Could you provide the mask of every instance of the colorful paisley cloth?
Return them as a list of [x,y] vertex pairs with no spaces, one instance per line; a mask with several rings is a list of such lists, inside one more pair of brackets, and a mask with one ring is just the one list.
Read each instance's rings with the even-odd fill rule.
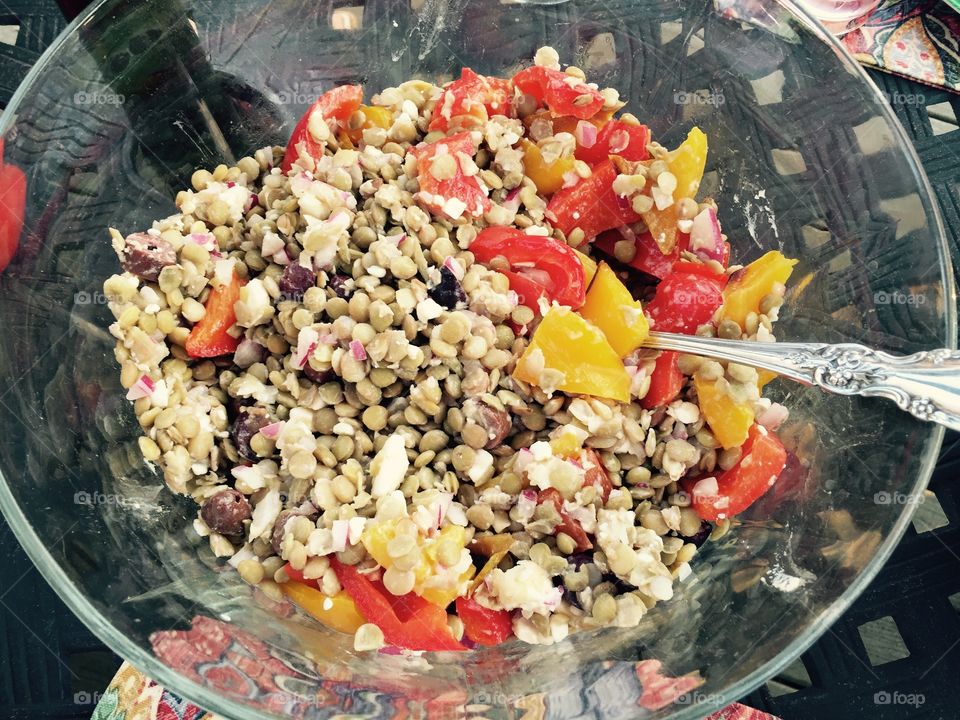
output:
[[[960,93],[960,13],[947,3],[934,0],[886,0],[870,16],[862,27],[845,35],[841,40],[847,49],[860,63],[936,87]],[[960,0],[951,0],[959,9]]]
[[[348,715],[354,718],[410,718],[409,706],[417,706],[417,715],[432,720],[465,717],[465,707],[479,702],[502,703],[501,693],[480,690],[469,698],[465,692],[437,698],[432,692],[417,698],[415,689],[399,683],[392,691],[388,686],[375,691],[350,682],[341,669],[318,674],[316,666],[306,659],[278,649],[226,623],[198,615],[189,630],[158,632],[151,639],[154,653],[166,665],[216,693],[244,697],[248,705],[293,718],[309,720]],[[705,682],[696,671],[674,676],[658,660],[648,659],[635,663],[620,661],[597,661],[584,668],[579,683],[558,697],[537,693],[509,699],[513,706],[524,711],[522,720],[542,720],[548,717],[564,717],[592,697],[617,695],[616,702],[635,704],[638,719],[672,703],[681,704],[700,701],[696,690]],[[222,720],[162,688],[126,662],[100,697],[92,720]],[[735,703],[710,716],[707,720],[778,720],[771,715]],[[562,707],[550,708],[551,702],[557,702]]]

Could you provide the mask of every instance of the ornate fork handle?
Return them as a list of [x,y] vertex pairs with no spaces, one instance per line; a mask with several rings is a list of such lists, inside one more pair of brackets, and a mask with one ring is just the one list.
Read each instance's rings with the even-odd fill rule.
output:
[[856,344],[782,343],[747,342],[656,332],[652,332],[644,345],[654,349],[671,350],[735,362],[771,371],[800,382],[813,385],[837,394],[885,397],[894,401],[900,408],[923,420],[932,421],[960,431],[960,352],[947,349],[936,349],[903,356],[896,356]]

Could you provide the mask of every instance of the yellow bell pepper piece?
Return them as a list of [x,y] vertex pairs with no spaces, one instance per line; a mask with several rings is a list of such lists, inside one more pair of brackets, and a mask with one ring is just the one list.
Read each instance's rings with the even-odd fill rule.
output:
[[[418,544],[421,554],[421,560],[413,569],[415,577],[414,592],[430,602],[445,607],[458,596],[458,589],[462,582],[470,579],[476,570],[472,565],[453,583],[441,586],[429,581],[438,574],[438,547],[441,542],[451,542],[459,549],[466,547],[466,530],[462,527],[451,525],[443,528],[432,538],[419,537]],[[396,520],[368,524],[361,537],[361,541],[371,556],[384,568],[390,568],[394,561],[388,552],[388,546],[396,534]]]
[[393,114],[388,108],[377,106],[372,106],[360,105],[359,110],[363,112],[366,118],[364,124],[359,128],[347,130],[347,135],[354,143],[359,142],[362,138],[363,130],[376,127],[388,129],[393,125]]
[[602,331],[568,308],[554,306],[546,314],[535,332],[530,344],[515,366],[513,378],[541,387],[547,386],[569,393],[576,393],[628,402],[630,398],[630,379],[620,358],[608,342]]
[[523,160],[525,173],[535,184],[540,194],[549,195],[560,189],[564,182],[564,174],[573,170],[575,160],[573,156],[557,159],[550,163],[546,163],[539,147],[529,140],[523,139],[520,143],[524,156]]
[[562,457],[571,457],[578,456],[582,449],[582,443],[580,437],[573,432],[563,431],[556,437],[549,441],[553,454]]
[[592,257],[575,249],[574,250],[583,266],[585,278],[585,286],[589,288],[596,274],[598,267],[597,263]]
[[766,370],[758,369],[758,383],[757,381],[758,390],[762,392],[763,388],[770,382],[777,378],[779,374]]
[[708,148],[707,137],[697,126],[690,130],[685,141],[668,155],[665,160],[668,170],[676,179],[677,185],[673,194],[674,204],[662,210],[655,208],[641,215],[655,241],[665,254],[672,252],[676,243],[678,214],[677,209],[677,201],[686,198],[695,198],[698,191],[704,170]]
[[720,380],[706,381],[695,376],[694,381],[698,397],[698,403],[706,421],[717,440],[724,449],[740,446],[745,442],[754,420],[753,406],[736,402],[720,385]]
[[771,292],[776,284],[785,284],[798,260],[786,258],[780,251],[770,251],[746,267],[741,275],[729,283],[723,292],[724,299],[721,317],[735,321],[743,327],[747,316],[751,312],[759,312],[760,303],[763,297]]
[[289,581],[280,585],[281,589],[288,598],[322,624],[332,629],[345,633],[353,633],[366,621],[357,609],[353,600],[344,590],[331,598],[320,591],[307,585],[293,581]]
[[620,357],[624,357],[640,347],[649,334],[649,323],[642,310],[641,303],[633,298],[630,292],[606,263],[601,263],[598,268],[595,279],[586,296],[584,305],[579,308],[578,313],[596,326],[603,332],[612,348]]

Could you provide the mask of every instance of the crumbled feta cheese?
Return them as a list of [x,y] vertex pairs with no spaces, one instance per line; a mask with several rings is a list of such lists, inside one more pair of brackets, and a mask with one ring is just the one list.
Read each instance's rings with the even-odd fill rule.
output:
[[489,593],[488,599],[493,601],[499,609],[519,609],[526,618],[534,614],[550,614],[559,604],[562,591],[554,587],[550,575],[540,566],[531,560],[521,560],[512,568],[506,571],[497,568],[490,573],[485,582],[485,588]]
[[372,460],[370,466],[370,472],[373,478],[371,494],[374,498],[378,498],[399,488],[405,476],[409,464],[403,435],[399,433],[393,433],[386,441],[381,449]]
[[235,305],[235,311],[238,325],[242,327],[251,327],[268,322],[273,317],[274,311],[271,299],[261,279],[255,277],[239,290],[239,298]]
[[251,541],[264,535],[271,530],[274,523],[281,510],[282,506],[279,491],[272,489],[267,491],[253,509],[251,523],[249,529],[248,539]]
[[493,456],[488,451],[481,449],[476,452],[475,461],[467,473],[468,477],[476,484],[478,484],[492,476],[493,464]]

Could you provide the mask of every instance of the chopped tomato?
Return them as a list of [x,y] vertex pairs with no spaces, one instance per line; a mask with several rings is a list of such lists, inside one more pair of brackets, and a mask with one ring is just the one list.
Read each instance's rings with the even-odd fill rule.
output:
[[556,532],[563,532],[570,536],[575,542],[577,551],[580,552],[594,548],[586,532],[578,521],[570,517],[563,508],[563,497],[557,489],[551,487],[539,492],[536,504],[550,503],[554,506],[561,518],[561,522],[556,528]]
[[589,448],[585,451],[587,463],[584,482],[584,486],[591,485],[595,486],[605,504],[613,487],[613,486],[608,474],[597,452],[593,448]]
[[575,152],[575,157],[591,165],[597,164],[607,160],[609,155],[617,155],[627,160],[634,161],[646,160],[648,156],[647,146],[650,141],[650,131],[646,126],[629,124],[621,120],[611,120],[599,130],[595,143],[589,147],[578,146]]
[[751,428],[747,439],[742,448],[743,454],[739,463],[716,477],[716,492],[710,487],[705,489],[702,483],[711,481],[702,479],[684,481],[683,485],[692,498],[692,506],[702,519],[709,521],[732,517],[744,511],[771,488],[786,465],[787,456],[785,448],[775,434],[755,424]]
[[504,79],[479,75],[469,68],[463,68],[459,79],[447,85],[437,102],[428,129],[432,130],[447,131],[451,125],[466,126],[464,120],[472,124],[480,124],[487,121],[490,116],[497,115],[509,116],[512,102],[512,87],[509,81]]
[[484,607],[471,598],[459,597],[456,601],[457,614],[464,625],[464,635],[473,642],[485,646],[495,646],[507,640],[512,634],[512,618],[510,612],[503,610],[494,610]]
[[[649,275],[662,279],[668,276],[680,258],[680,254],[688,248],[689,236],[679,232],[677,245],[671,253],[664,255],[649,232],[636,235],[634,258],[626,264]],[[625,238],[618,230],[610,230],[600,234],[593,244],[605,253],[614,257],[614,245]]]
[[[470,132],[464,131],[428,144],[421,144],[409,150],[417,159],[420,190],[415,196],[418,202],[434,214],[455,220],[466,214],[478,218],[491,208],[490,200],[482,189],[475,174],[467,176],[461,163],[461,154],[472,159],[476,151]],[[453,176],[434,166],[438,158],[445,155],[453,156]],[[447,165],[449,161],[439,161],[443,165]]]
[[671,351],[663,351],[657,359],[651,378],[650,388],[647,393],[640,401],[641,406],[647,410],[666,405],[675,399],[679,394],[682,388],[684,377],[678,366],[678,353]]
[[240,290],[247,282],[234,272],[230,283],[221,285],[212,289],[205,304],[205,314],[193,327],[185,342],[185,348],[190,357],[216,357],[235,351],[241,341],[227,332],[237,322],[234,307],[240,296]]
[[601,110],[605,102],[599,91],[561,71],[539,66],[533,66],[520,71],[513,77],[513,85],[545,105],[556,116],[570,116],[581,119],[590,119]]
[[699,326],[710,321],[714,313],[723,303],[723,287],[726,283],[725,276],[712,274],[701,265],[691,268],[692,263],[678,263],[678,267],[657,286],[654,297],[646,306],[653,330],[689,334],[693,334]]
[[281,171],[285,173],[289,171],[294,161],[303,153],[316,160],[323,156],[324,142],[315,138],[309,127],[311,117],[316,113],[320,113],[320,118],[314,119],[325,121],[333,120],[338,124],[343,124],[360,106],[362,98],[362,87],[357,85],[344,85],[336,87],[322,95],[301,118],[296,125],[288,143],[281,166]]
[[594,167],[591,176],[582,180],[574,186],[558,190],[550,199],[547,209],[547,216],[555,226],[568,235],[577,227],[581,228],[587,240],[594,238],[602,231],[639,221],[640,216],[634,212],[627,199],[619,197],[613,190],[613,185],[617,172],[612,163],[608,160]]
[[[489,227],[482,230],[470,246],[470,250],[479,262],[489,263],[496,257],[503,257],[509,262],[512,273],[525,276],[543,287],[549,299],[576,308],[583,304],[585,298],[586,284],[583,266],[575,250],[554,238],[540,235],[531,235],[512,227]],[[519,294],[521,290],[513,288]]]

